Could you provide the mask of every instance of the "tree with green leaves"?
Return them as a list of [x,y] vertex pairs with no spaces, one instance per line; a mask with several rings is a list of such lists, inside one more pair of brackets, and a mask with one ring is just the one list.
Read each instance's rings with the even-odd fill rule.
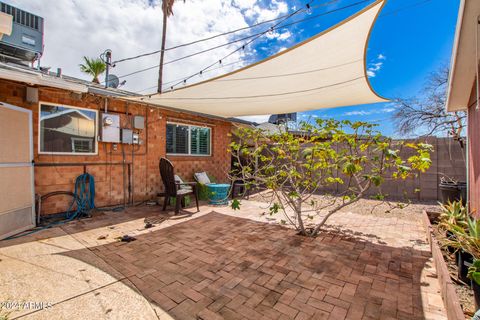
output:
[[100,83],[99,78],[100,75],[105,72],[106,68],[106,66],[104,62],[99,58],[89,58],[85,56],[82,58],[84,59],[84,63],[79,65],[81,71],[92,76],[93,77],[92,82],[99,84]]
[[[285,130],[268,135],[262,130],[250,128],[239,128],[235,133],[235,138],[229,149],[236,163],[229,176],[233,180],[242,180],[247,189],[266,188],[273,194],[269,208],[271,214],[283,212],[287,222],[295,227],[301,235],[316,236],[331,216],[343,208],[353,204],[366,195],[372,187],[379,187],[387,179],[407,179],[427,170],[431,165],[430,154],[433,150],[432,146],[424,143],[404,143],[384,137],[375,129],[376,125],[362,122],[339,121],[331,119],[317,119],[314,124],[302,123],[299,131],[292,132]],[[402,148],[411,149],[411,155],[405,159],[399,154]],[[233,209],[239,209],[242,199],[235,199],[232,203]],[[320,192],[326,195],[325,199],[313,196]],[[381,199],[384,195],[379,193],[376,198]],[[327,195],[325,190],[330,190]]]

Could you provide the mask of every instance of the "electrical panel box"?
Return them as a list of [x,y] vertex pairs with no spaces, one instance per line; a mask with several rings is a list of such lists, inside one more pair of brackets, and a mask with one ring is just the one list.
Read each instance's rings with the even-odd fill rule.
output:
[[103,113],[101,117],[101,141],[104,142],[118,143],[121,142],[120,137],[120,116],[115,114]]
[[121,130],[122,136],[122,143],[127,144],[133,144],[133,131],[130,129],[123,129]]
[[139,139],[139,134],[135,133],[133,133],[133,144],[141,144],[140,137]]
[[143,130],[145,127],[145,118],[142,116],[134,116],[134,120],[133,127],[136,129]]
[[39,99],[37,98],[39,97],[38,92],[38,88],[31,87],[27,87],[26,90],[26,98],[25,100],[30,103],[38,103]]

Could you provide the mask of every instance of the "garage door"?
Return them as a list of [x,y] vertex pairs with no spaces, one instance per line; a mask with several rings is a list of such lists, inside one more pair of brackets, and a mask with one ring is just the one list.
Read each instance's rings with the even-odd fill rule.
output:
[[35,226],[34,195],[33,165],[32,122],[32,112],[28,110],[4,103],[0,103],[0,218],[0,240],[19,232],[26,230]]

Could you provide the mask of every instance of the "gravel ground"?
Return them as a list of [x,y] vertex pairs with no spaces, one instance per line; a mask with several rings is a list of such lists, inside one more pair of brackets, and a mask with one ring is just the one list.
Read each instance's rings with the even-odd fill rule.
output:
[[[370,215],[382,217],[393,217],[409,219],[413,216],[418,216],[422,210],[431,211],[439,211],[439,207],[436,201],[412,202],[408,204],[403,202],[393,201],[387,202],[371,199],[360,199],[360,200],[338,211],[339,212],[352,212],[363,215]],[[249,197],[251,200],[263,202],[270,202],[271,194],[267,192],[263,192]],[[324,202],[331,198],[320,195],[311,196],[315,201]],[[393,208],[400,203],[406,206],[403,208]]]

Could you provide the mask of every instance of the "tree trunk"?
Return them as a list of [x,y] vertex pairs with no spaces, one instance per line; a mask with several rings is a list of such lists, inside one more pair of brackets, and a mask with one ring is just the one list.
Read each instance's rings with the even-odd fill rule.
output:
[[311,236],[317,236],[320,230],[325,224],[330,217],[332,215],[337,212],[343,208],[352,204],[358,201],[363,195],[364,194],[360,194],[354,199],[350,201],[346,202],[339,206],[329,211],[325,217],[322,220],[315,228]]
[[306,235],[306,233],[302,218],[301,214],[302,206],[302,201],[300,197],[297,201],[297,202],[295,205],[295,214],[297,215],[298,223],[298,228],[300,229],[300,233],[303,235]]
[[162,36],[162,40],[160,57],[159,68],[158,83],[157,92],[160,93],[162,92],[163,78],[163,73],[164,53],[166,44],[166,40],[167,20],[167,15],[163,10],[163,21]]

